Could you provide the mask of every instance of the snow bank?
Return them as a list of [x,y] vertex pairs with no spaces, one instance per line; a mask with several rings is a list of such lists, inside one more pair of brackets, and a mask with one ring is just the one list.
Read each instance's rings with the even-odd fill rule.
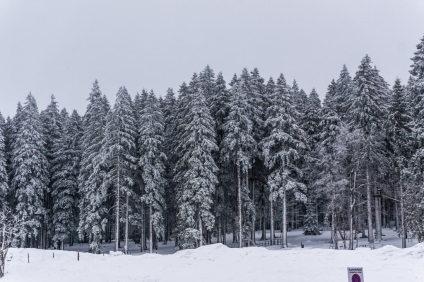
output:
[[[213,244],[193,250],[180,251],[172,255],[162,255],[152,254],[140,256],[95,255],[80,252],[80,261],[77,261],[77,252],[28,249],[10,249],[7,258],[5,282],[10,281],[16,282],[25,281],[38,282],[59,281],[64,282],[103,281],[144,281],[148,282],[159,281],[194,281],[198,282],[265,281],[269,282],[278,281],[347,281],[347,267],[363,267],[365,281],[406,281],[410,282],[419,281],[424,281],[424,243],[407,249],[401,249],[391,246],[386,246],[376,250],[362,248],[354,251],[322,249],[289,249],[271,250],[255,247],[236,249],[229,248],[221,244]],[[30,257],[30,263],[27,262],[27,253]]]

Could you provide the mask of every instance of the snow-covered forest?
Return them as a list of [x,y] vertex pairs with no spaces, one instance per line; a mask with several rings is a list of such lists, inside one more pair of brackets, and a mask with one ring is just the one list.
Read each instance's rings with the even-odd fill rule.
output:
[[342,235],[350,237],[348,249],[353,249],[353,236],[357,233],[368,236],[369,245],[382,240],[382,227],[393,225],[406,247],[406,238],[424,239],[424,36],[413,55],[409,81],[386,82],[368,55],[363,58],[356,69],[350,72],[344,65],[339,77],[330,82],[323,102],[314,89],[306,91],[294,81],[289,83],[282,74],[264,80],[258,69],[244,69],[227,83],[224,77],[207,66],[176,90],[170,89],[163,97],[145,89],[132,97],[123,86],[119,89],[113,105],[101,91],[101,83],[95,81],[88,97],[86,112],[82,115],[62,109],[53,96],[48,107],[40,112],[34,96],[29,94],[24,102],[18,106],[14,117],[0,118],[0,183],[3,232],[3,241],[15,247],[60,248],[78,242],[89,242],[90,252],[99,253],[102,242],[114,242],[116,251],[123,244],[124,252],[128,250],[128,240],[140,241],[142,250],[153,249],[159,241],[168,242],[182,249],[194,248],[213,242],[228,243],[225,234],[232,234],[239,247],[256,244],[255,231],[262,230],[262,239],[274,240],[274,235],[266,239],[266,230],[282,230],[281,246],[287,247],[287,231],[303,227],[306,235],[318,235],[323,227],[331,228],[334,248]]

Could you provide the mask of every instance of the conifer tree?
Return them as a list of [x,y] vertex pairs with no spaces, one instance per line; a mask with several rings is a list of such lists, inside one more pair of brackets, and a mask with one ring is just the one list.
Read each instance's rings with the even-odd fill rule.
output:
[[90,246],[90,251],[94,253],[100,253],[100,244],[107,218],[108,209],[105,205],[107,198],[107,188],[104,184],[106,177],[106,173],[102,159],[102,147],[105,131],[106,119],[106,115],[109,110],[107,101],[101,92],[97,80],[93,83],[93,87],[88,99],[89,103],[83,119],[83,134],[81,140],[81,150],[82,150],[80,170],[78,179],[80,199],[79,206],[79,221],[78,230],[81,240],[88,234]]
[[[354,93],[347,101],[350,125],[352,131],[357,131],[360,140],[358,140],[362,145],[356,153],[359,157],[363,169],[365,173],[366,199],[367,205],[368,240],[370,244],[374,244],[374,238],[372,224],[372,202],[371,193],[377,194],[377,186],[371,187],[373,180],[377,178],[377,168],[384,168],[386,161],[384,154],[384,146],[382,132],[384,118],[386,117],[386,107],[388,95],[386,84],[381,78],[375,68],[371,66],[371,59],[367,54],[362,60],[353,81],[355,89]],[[381,220],[379,202],[380,198],[375,198],[376,224],[376,237],[379,242],[381,239]]]
[[16,199],[15,213],[19,221],[19,234],[16,234],[20,241],[21,248],[29,245],[34,246],[35,237],[38,233],[43,221],[46,211],[43,202],[45,192],[47,188],[48,178],[48,165],[46,157],[44,153],[44,142],[42,134],[42,124],[35,99],[30,93],[27,97],[20,117],[21,119],[19,129],[16,133],[13,145],[13,157],[12,161],[14,169],[13,173],[12,186]]
[[410,106],[413,110],[412,115],[413,121],[411,124],[413,131],[414,142],[412,147],[413,156],[411,161],[412,181],[411,185],[408,186],[405,192],[405,205],[407,209],[406,214],[406,220],[410,229],[420,242],[424,242],[424,222],[423,218],[424,212],[423,197],[424,199],[424,186],[422,182],[424,178],[423,173],[424,145],[424,124],[423,120],[424,114],[424,36],[419,43],[412,59],[413,63],[410,72],[411,76],[408,85],[408,95]]
[[412,149],[411,146],[411,135],[412,131],[410,127],[412,119],[409,114],[407,108],[408,107],[405,94],[405,90],[401,83],[400,79],[396,79],[393,89],[388,110],[388,118],[385,124],[385,130],[389,145],[389,152],[391,156],[391,164],[396,180],[397,192],[395,196],[400,201],[401,226],[402,248],[406,248],[406,231],[404,190],[405,192],[405,173],[408,166],[407,160],[411,158]]
[[10,208],[10,204],[8,200],[10,192],[9,185],[9,178],[7,172],[7,160],[5,142],[5,137],[6,123],[1,113],[0,114],[0,209],[3,211]]
[[247,176],[248,171],[251,167],[252,161],[256,152],[256,142],[253,136],[253,123],[250,118],[248,99],[246,90],[248,86],[246,82],[244,88],[239,83],[235,83],[231,90],[231,96],[229,114],[226,120],[224,127],[225,134],[224,135],[222,153],[224,162],[230,163],[236,167],[237,181],[237,197],[238,215],[239,247],[242,247],[243,234],[244,224],[248,229],[248,222],[245,218],[243,226],[242,207],[249,207],[250,201],[248,188],[245,182],[242,186],[243,175]]
[[163,151],[164,139],[164,124],[162,111],[160,110],[158,102],[153,92],[150,92],[144,108],[141,113],[140,120],[140,136],[138,141],[140,150],[139,155],[140,155],[139,164],[141,167],[144,191],[142,198],[149,208],[150,253],[153,253],[153,232],[157,236],[164,235],[163,215],[163,211],[165,207],[164,192],[165,177],[164,179],[166,157]]
[[44,204],[46,211],[46,215],[44,219],[42,231],[42,235],[43,247],[46,248],[51,245],[50,244],[54,231],[52,222],[53,216],[52,181],[52,176],[55,172],[53,171],[54,147],[60,137],[60,133],[62,129],[62,119],[60,115],[57,103],[54,96],[52,94],[50,103],[45,110],[40,113],[43,126],[43,134],[45,142],[45,152],[49,167],[48,180],[49,178],[47,188],[45,192],[44,199]]
[[271,173],[268,177],[268,184],[270,191],[270,200],[273,201],[279,196],[282,200],[282,248],[287,248],[287,191],[294,190],[298,198],[301,197],[299,191],[304,190],[304,185],[298,181],[301,172],[297,166],[298,161],[302,156],[302,152],[307,148],[305,132],[297,125],[295,118],[295,109],[292,103],[292,98],[284,77],[281,73],[276,84],[275,90],[271,99],[271,105],[268,109],[267,114],[266,127],[269,128],[268,136],[264,138],[262,147],[264,156],[265,164]]
[[[102,161],[108,169],[106,180],[107,185],[112,188],[115,199],[115,251],[118,251],[120,236],[120,223],[123,207],[125,207],[125,250],[127,254],[128,246],[128,220],[129,200],[133,195],[133,176],[136,169],[136,159],[135,155],[136,145],[136,123],[131,98],[125,87],[120,87],[116,96],[116,100],[113,109],[108,112],[106,120],[105,135],[102,149],[103,159]],[[125,200],[125,205],[120,202]]]
[[76,229],[76,196],[78,189],[77,175],[74,169],[75,158],[79,157],[74,142],[74,137],[71,127],[71,120],[66,110],[64,108],[60,114],[61,121],[59,122],[61,126],[58,133],[59,137],[53,145],[52,150],[51,171],[52,193],[52,214],[53,236],[53,240],[60,249],[64,249],[64,241],[72,236],[72,234]]
[[203,227],[210,231],[213,228],[215,219],[211,211],[217,178],[216,174],[218,169],[214,161],[212,153],[218,149],[216,143],[213,119],[210,115],[206,100],[201,89],[197,85],[196,76],[194,76],[190,84],[188,101],[184,106],[180,113],[185,113],[181,116],[179,143],[177,149],[180,153],[178,157],[175,180],[178,188],[177,195],[178,211],[177,215],[180,227],[179,236],[180,246],[184,248],[192,248],[196,246],[202,246],[203,242]]

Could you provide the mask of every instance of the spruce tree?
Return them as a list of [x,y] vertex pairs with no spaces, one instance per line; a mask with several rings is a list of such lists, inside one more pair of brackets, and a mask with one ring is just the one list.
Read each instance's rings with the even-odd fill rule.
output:
[[[405,183],[406,177],[405,173],[408,168],[408,161],[411,157],[412,150],[411,143],[412,131],[410,127],[412,119],[408,112],[408,107],[405,93],[405,89],[401,84],[400,79],[396,79],[393,89],[388,110],[388,118],[385,124],[385,129],[391,160],[391,168],[396,182],[395,197],[400,201],[401,226],[402,248],[406,248],[406,238],[405,199],[404,193],[405,189]],[[410,206],[410,211],[414,210],[414,208]]]
[[305,132],[298,126],[295,119],[296,115],[295,109],[292,103],[292,98],[284,77],[281,73],[276,84],[275,90],[271,98],[271,105],[268,109],[265,125],[269,130],[268,135],[264,138],[262,146],[264,156],[265,164],[270,171],[268,178],[268,184],[270,191],[270,200],[275,201],[278,196],[282,199],[282,248],[287,248],[287,191],[293,190],[299,199],[301,195],[300,191],[304,190],[304,185],[298,181],[300,177],[301,172],[297,165],[298,161],[302,156],[302,152],[307,148]]
[[46,211],[43,202],[47,187],[48,179],[48,163],[44,151],[44,142],[42,134],[42,124],[35,99],[30,93],[27,97],[21,115],[21,120],[19,129],[16,133],[13,145],[13,157],[12,162],[14,169],[12,183],[12,188],[14,191],[16,200],[15,213],[19,221],[19,234],[16,235],[20,240],[21,247],[32,246],[33,248],[35,238],[39,231],[46,215]]
[[[128,247],[128,222],[129,198],[133,198],[133,176],[136,169],[136,159],[135,155],[136,145],[136,123],[131,98],[125,87],[121,87],[118,91],[113,109],[108,112],[106,120],[105,135],[103,142],[102,153],[103,157],[102,162],[107,169],[106,181],[106,185],[112,188],[115,199],[115,251],[118,251],[120,236],[120,223],[123,207],[125,207],[125,215],[124,219],[125,223],[125,253],[127,253]],[[125,205],[121,202],[125,200]]]
[[[365,174],[366,197],[367,207],[368,239],[370,244],[374,244],[374,238],[372,224],[372,202],[371,193],[377,194],[377,186],[372,187],[373,179],[377,179],[378,169],[383,169],[387,161],[384,155],[384,146],[382,132],[383,124],[387,113],[386,108],[388,95],[387,90],[387,86],[378,73],[376,69],[371,66],[371,59],[367,54],[362,60],[357,72],[353,80],[355,90],[352,96],[347,100],[349,119],[351,131],[356,131],[360,139],[361,146],[359,151],[354,152],[359,156],[361,164]],[[376,237],[379,242],[381,239],[381,222],[379,202],[380,198],[375,198],[376,224]]]
[[166,157],[163,151],[164,143],[164,126],[163,115],[158,102],[152,91],[146,100],[146,104],[141,113],[140,120],[140,129],[139,127],[140,136],[138,141],[140,150],[139,154],[140,156],[139,163],[142,173],[144,192],[142,199],[149,207],[149,223],[150,253],[153,253],[153,235],[158,236],[164,235],[163,212],[165,205],[164,195],[165,175],[165,165]]
[[7,172],[7,160],[5,143],[5,139],[6,123],[1,113],[0,114],[0,211],[4,211],[11,208],[10,204],[8,200],[10,192],[9,185],[9,178]]
[[[253,135],[253,123],[250,118],[250,108],[247,95],[248,85],[246,81],[244,87],[239,83],[234,84],[231,90],[231,96],[229,114],[224,125],[224,138],[222,142],[222,150],[223,160],[236,167],[237,183],[237,197],[238,215],[237,222],[239,234],[239,247],[242,247],[243,235],[244,227],[249,228],[249,222],[245,218],[243,222],[243,215],[242,210],[248,209],[251,201],[249,197],[249,192],[246,181],[243,181],[243,176],[247,177],[248,170],[251,168],[252,161],[256,153],[256,142]],[[242,187],[242,181],[244,182]]]
[[52,148],[51,163],[52,209],[53,240],[59,249],[64,249],[64,241],[71,238],[72,234],[76,229],[76,196],[78,189],[77,175],[74,169],[75,158],[78,158],[74,142],[74,132],[71,131],[72,122],[65,108],[60,113],[61,122],[60,120],[61,127],[57,133],[60,137],[54,143]]
[[217,150],[213,120],[211,116],[204,96],[201,89],[196,84],[196,76],[194,76],[190,84],[188,96],[184,99],[189,102],[184,105],[184,110],[180,109],[181,116],[179,144],[176,150],[180,152],[178,158],[175,180],[178,188],[177,195],[179,230],[179,241],[181,248],[191,248],[203,245],[203,227],[210,231],[214,226],[214,217],[211,211],[215,189],[218,180],[216,174],[218,170],[213,158],[213,151]]
[[106,179],[106,173],[102,159],[102,147],[105,131],[106,115],[109,110],[107,100],[102,95],[97,80],[93,83],[93,87],[88,99],[89,103],[83,119],[83,134],[81,140],[81,159],[80,170],[78,180],[80,198],[79,207],[79,220],[78,231],[81,239],[88,235],[90,246],[89,251],[96,253],[100,253],[100,243],[103,237],[103,231],[106,223],[108,210],[105,204],[107,197],[107,187],[104,183]]

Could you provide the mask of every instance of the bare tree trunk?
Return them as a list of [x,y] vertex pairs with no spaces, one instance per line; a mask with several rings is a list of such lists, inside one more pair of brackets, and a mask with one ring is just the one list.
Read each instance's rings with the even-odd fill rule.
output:
[[[256,221],[256,208],[253,212],[252,217],[252,242],[255,243],[255,237],[256,225],[255,227]],[[255,208],[255,183],[256,182],[252,181],[252,199],[253,205]],[[253,172],[252,173],[253,175]]]
[[376,240],[377,242],[381,242],[382,237],[381,222],[381,213],[380,198],[378,195],[378,191],[375,187],[374,191],[376,195],[375,199],[374,203],[375,201],[375,230],[376,236],[375,234]]
[[288,247],[287,240],[287,208],[286,189],[285,184],[283,184],[283,196],[282,194],[283,205],[282,210],[283,208],[282,215],[282,248],[286,248]]
[[152,205],[153,204],[149,203],[149,243],[150,241],[149,247],[150,253],[153,253],[153,237],[152,214]]
[[367,205],[367,209],[368,229],[368,242],[370,243],[370,247],[373,247],[374,241],[373,229],[372,224],[372,216],[371,197],[371,188],[369,172],[369,167],[367,164],[366,169],[366,187]]
[[200,236],[198,245],[199,247],[203,246],[203,230],[202,221],[199,215],[199,224],[198,222]]
[[119,171],[120,157],[118,153],[117,160],[118,165],[117,170],[117,181],[116,200],[116,217],[115,239],[115,252],[118,251],[119,247],[119,229],[120,209],[120,169]]
[[349,243],[349,250],[353,250],[353,242],[354,238],[353,225],[353,217],[355,202],[354,194],[356,189],[356,178],[357,174],[355,169],[353,179],[353,184],[351,190],[350,188],[349,203],[349,212],[350,210],[349,217],[349,230],[350,234]]
[[217,243],[222,243],[221,236],[222,238],[221,234],[222,236],[221,232],[222,232],[221,228],[222,224],[222,218],[223,217],[219,216],[217,222]]
[[146,246],[146,236],[145,223],[144,206],[144,201],[141,205],[141,252],[142,252],[147,249]]
[[400,204],[401,222],[402,230],[401,234],[402,238],[402,248],[406,248],[406,232],[407,232],[405,219],[404,206],[404,202],[402,177],[401,176],[400,183]]
[[238,186],[238,211],[239,219],[238,217],[239,236],[239,248],[242,248],[242,211],[241,192],[241,177],[240,173],[241,173],[240,165],[238,162],[237,167]]
[[333,248],[336,249],[338,249],[338,240],[337,236],[336,219],[335,200],[335,193],[332,181],[331,180],[332,198],[331,204],[332,214],[331,235],[332,239]]
[[270,241],[271,245],[273,245],[274,237],[274,217],[273,204],[273,200],[271,197],[270,202]]
[[5,272],[5,262],[8,249],[8,248],[5,237],[6,235],[6,223],[3,222],[2,237],[2,243],[0,257],[0,278],[2,278],[4,276]]
[[126,213],[125,230],[125,244],[124,251],[125,249],[125,254],[128,254],[128,241],[129,233],[128,235],[129,223],[129,197],[127,192],[126,197]]

